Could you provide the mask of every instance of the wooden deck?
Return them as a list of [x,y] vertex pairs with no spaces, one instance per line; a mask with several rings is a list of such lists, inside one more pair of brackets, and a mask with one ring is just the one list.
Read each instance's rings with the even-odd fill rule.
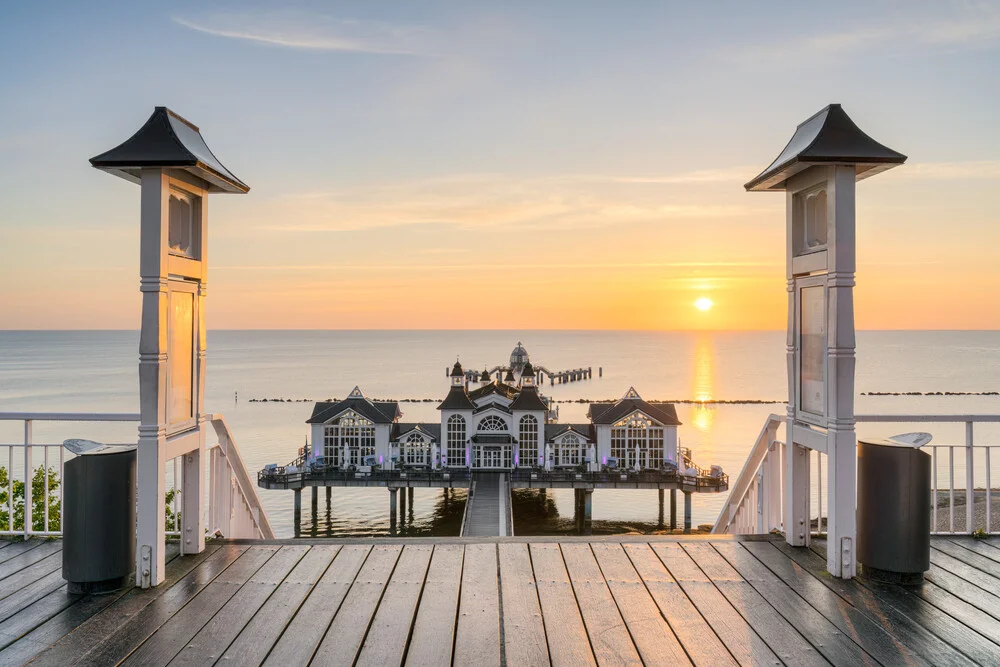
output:
[[751,664],[998,664],[1000,651],[1000,539],[934,538],[931,568],[922,586],[904,588],[857,579],[846,583],[825,575],[821,544],[796,550],[773,538],[752,539],[626,536],[613,538],[386,539],[363,541],[284,541],[272,543],[211,543],[202,555],[170,558],[165,585],[102,596],[70,596],[61,578],[60,541],[0,542],[0,665],[36,664],[47,665],[297,665],[308,664],[418,665]]

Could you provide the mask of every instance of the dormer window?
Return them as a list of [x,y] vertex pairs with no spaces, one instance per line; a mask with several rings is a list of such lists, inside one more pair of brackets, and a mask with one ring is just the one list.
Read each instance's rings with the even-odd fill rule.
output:
[[200,240],[198,236],[199,226],[197,217],[197,197],[179,190],[170,189],[168,210],[169,218],[169,225],[168,236],[170,253],[191,258],[197,258],[196,249]]

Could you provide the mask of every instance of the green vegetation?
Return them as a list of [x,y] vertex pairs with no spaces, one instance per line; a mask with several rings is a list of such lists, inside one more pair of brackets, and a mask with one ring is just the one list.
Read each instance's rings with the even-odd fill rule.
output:
[[[51,467],[48,470],[48,487],[46,491],[45,469],[43,465],[35,469],[32,479],[31,492],[32,505],[31,516],[31,528],[36,531],[45,531],[45,495],[48,494],[49,530],[58,532],[61,528],[61,509],[58,490],[61,482],[56,469]],[[24,530],[25,523],[24,492],[24,480],[15,480],[11,483],[8,470],[0,465],[0,529]],[[11,503],[8,495],[13,492],[13,525],[11,529],[10,516]]]

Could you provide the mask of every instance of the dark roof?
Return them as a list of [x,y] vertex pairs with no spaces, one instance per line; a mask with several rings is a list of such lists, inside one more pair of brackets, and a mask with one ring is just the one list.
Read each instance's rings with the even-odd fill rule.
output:
[[517,389],[511,386],[495,380],[492,382],[482,387],[473,390],[469,392],[469,397],[474,401],[491,394],[497,394],[513,400],[517,393]]
[[468,394],[463,386],[452,386],[448,394],[442,403],[438,406],[437,410],[472,410],[476,408],[475,404],[471,401]]
[[535,387],[524,387],[511,404],[510,407],[511,410],[547,410],[548,406],[542,401]]
[[522,376],[533,376],[535,373],[534,369],[529,360],[525,364],[521,372]]
[[451,377],[464,377],[464,372],[460,363],[457,360],[451,373]]
[[793,136],[779,156],[760,174],[745,185],[747,191],[783,190],[789,178],[811,166],[830,164],[845,164],[856,165],[857,181],[905,162],[906,156],[878,143],[862,131],[843,110],[840,104],[831,104],[799,125]]
[[480,376],[480,382],[489,382],[491,381],[491,377],[488,371],[485,368]]
[[502,404],[491,402],[490,403],[482,405],[478,407],[474,410],[474,414],[478,414],[487,410],[494,409],[505,413],[510,415],[511,411],[510,408]]
[[546,441],[550,441],[570,430],[590,441],[594,441],[596,439],[593,434],[593,427],[590,423],[584,424],[545,424],[545,435]]
[[627,398],[614,403],[594,403],[590,405],[588,415],[594,424],[613,424],[637,410],[641,411],[650,417],[665,425],[681,425],[677,417],[674,405],[670,403],[656,402],[648,402],[639,398]]
[[207,182],[209,192],[247,193],[249,187],[228,170],[210,150],[197,127],[166,107],[155,107],[153,113],[142,127],[125,142],[110,150],[90,159],[91,165],[136,183],[140,181],[139,170],[144,167],[174,167],[190,173]]
[[441,427],[440,423],[397,423],[393,425],[390,440],[397,440],[402,436],[407,434],[415,430],[424,433],[435,441],[440,441],[440,435]]
[[397,402],[374,402],[364,398],[349,398],[341,401],[333,401],[317,402],[314,406],[313,413],[306,423],[323,423],[349,409],[354,411],[375,423],[393,423],[400,415]]
[[512,369],[507,369],[506,376],[505,374],[504,381],[507,382],[511,382],[515,381],[515,377],[514,377]]

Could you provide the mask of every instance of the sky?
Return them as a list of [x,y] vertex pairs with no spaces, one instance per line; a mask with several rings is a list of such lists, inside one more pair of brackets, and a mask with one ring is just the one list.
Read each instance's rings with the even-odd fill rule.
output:
[[786,321],[784,195],[742,189],[780,152],[799,122],[835,101],[873,138],[909,156],[906,165],[858,183],[857,194],[858,266],[856,324],[862,329],[1000,329],[1000,2],[899,1],[835,3],[746,2],[332,2],[8,3],[0,36],[0,329],[138,329],[139,187],[90,167],[87,160],[128,138],[158,105],[166,105],[199,126],[213,152],[252,190],[246,195],[212,195],[209,208],[208,327],[235,329],[784,329]]

